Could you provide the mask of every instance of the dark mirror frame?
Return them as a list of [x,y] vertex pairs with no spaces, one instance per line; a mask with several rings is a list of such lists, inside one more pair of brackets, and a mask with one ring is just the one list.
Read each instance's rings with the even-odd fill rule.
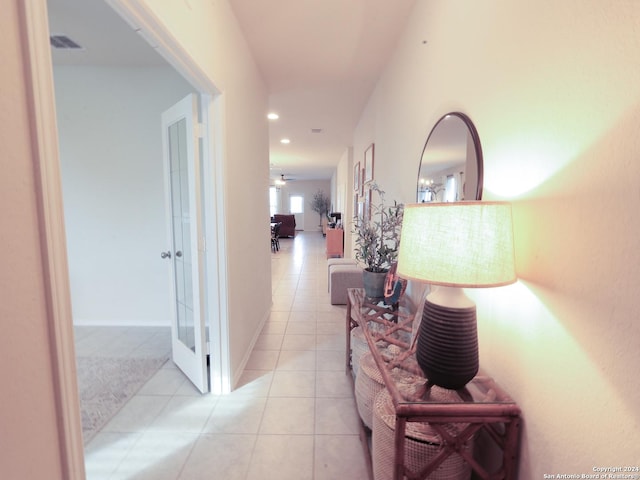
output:
[[[443,121],[449,117],[454,116],[462,120],[467,129],[473,143],[476,158],[477,182],[475,192],[475,198],[465,198],[465,200],[481,200],[483,188],[483,158],[481,145],[479,136],[473,123],[469,117],[463,113],[459,112],[451,112],[442,116],[436,123],[432,129],[423,148],[419,164],[416,191],[416,201],[420,203],[420,173],[422,169],[423,160],[429,146],[429,141],[433,138],[437,128],[442,126]],[[469,171],[469,164],[470,160],[467,156],[465,168],[465,172]]]

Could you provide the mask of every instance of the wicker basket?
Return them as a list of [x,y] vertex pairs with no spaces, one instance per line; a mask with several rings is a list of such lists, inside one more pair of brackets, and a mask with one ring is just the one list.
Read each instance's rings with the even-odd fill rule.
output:
[[[376,398],[374,409],[372,445],[372,455],[374,480],[389,480],[393,478],[395,453],[394,444],[395,415],[390,393],[385,389],[380,392]],[[427,465],[440,451],[440,439],[436,432],[426,423],[407,422],[406,427],[405,454],[405,466],[410,471],[416,473]],[[427,479],[432,480],[469,479],[471,475],[471,468],[458,454],[454,453],[445,460]],[[470,452],[473,448],[473,442],[471,439],[466,446]],[[465,428],[451,425],[452,429]]]
[[360,416],[364,424],[371,429],[373,428],[373,411],[376,398],[379,392],[385,389],[383,378],[376,364],[371,353],[369,351],[360,357],[360,364],[359,373],[356,378],[355,385],[355,395],[357,408]]
[[351,329],[351,357],[352,369],[354,376],[357,376],[360,364],[360,360],[362,355],[369,352],[369,347],[361,327],[359,326]]

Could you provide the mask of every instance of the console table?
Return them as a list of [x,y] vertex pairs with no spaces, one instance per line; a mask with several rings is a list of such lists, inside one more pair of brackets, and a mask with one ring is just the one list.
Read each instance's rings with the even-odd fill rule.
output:
[[326,253],[327,257],[343,257],[344,241],[344,232],[342,228],[328,228],[326,231]]
[[[415,308],[404,298],[398,306],[390,307],[376,299],[367,299],[363,289],[349,289],[346,318],[346,372],[352,377],[351,346],[351,329],[361,326],[369,348],[392,400],[395,417],[394,446],[395,451],[394,470],[394,480],[409,479],[425,479],[452,454],[457,453],[468,464],[478,477],[486,480],[501,479],[516,479],[521,420],[519,406],[488,376],[478,374],[462,391],[450,391],[453,398],[431,395],[425,379],[415,359],[415,350],[412,343]],[[437,432],[440,447],[438,453],[418,471],[411,471],[404,465],[407,422],[426,422],[433,431]],[[482,431],[499,450],[497,465],[488,466],[465,448],[465,443]],[[411,384],[406,382],[406,377],[419,380]]]

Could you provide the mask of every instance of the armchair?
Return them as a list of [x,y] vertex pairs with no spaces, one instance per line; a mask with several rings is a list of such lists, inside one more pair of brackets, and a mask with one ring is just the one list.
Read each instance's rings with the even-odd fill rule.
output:
[[295,216],[292,214],[275,214],[273,217],[275,223],[282,223],[279,233],[280,237],[295,237],[295,226],[296,228]]

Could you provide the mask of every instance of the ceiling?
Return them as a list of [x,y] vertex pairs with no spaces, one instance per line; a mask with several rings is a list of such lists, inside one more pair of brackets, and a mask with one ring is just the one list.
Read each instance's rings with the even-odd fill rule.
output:
[[[415,2],[411,0],[229,0],[268,88],[270,110],[279,114],[279,120],[270,121],[270,159],[273,177],[285,176],[300,179],[329,179],[346,148],[350,145],[357,122],[382,70],[388,61]],[[53,64],[69,65],[141,66],[166,65],[165,61],[102,0],[48,0],[50,27],[51,34],[64,34],[81,45],[82,50],[52,50]],[[288,145],[280,143],[281,138],[291,139]]]

